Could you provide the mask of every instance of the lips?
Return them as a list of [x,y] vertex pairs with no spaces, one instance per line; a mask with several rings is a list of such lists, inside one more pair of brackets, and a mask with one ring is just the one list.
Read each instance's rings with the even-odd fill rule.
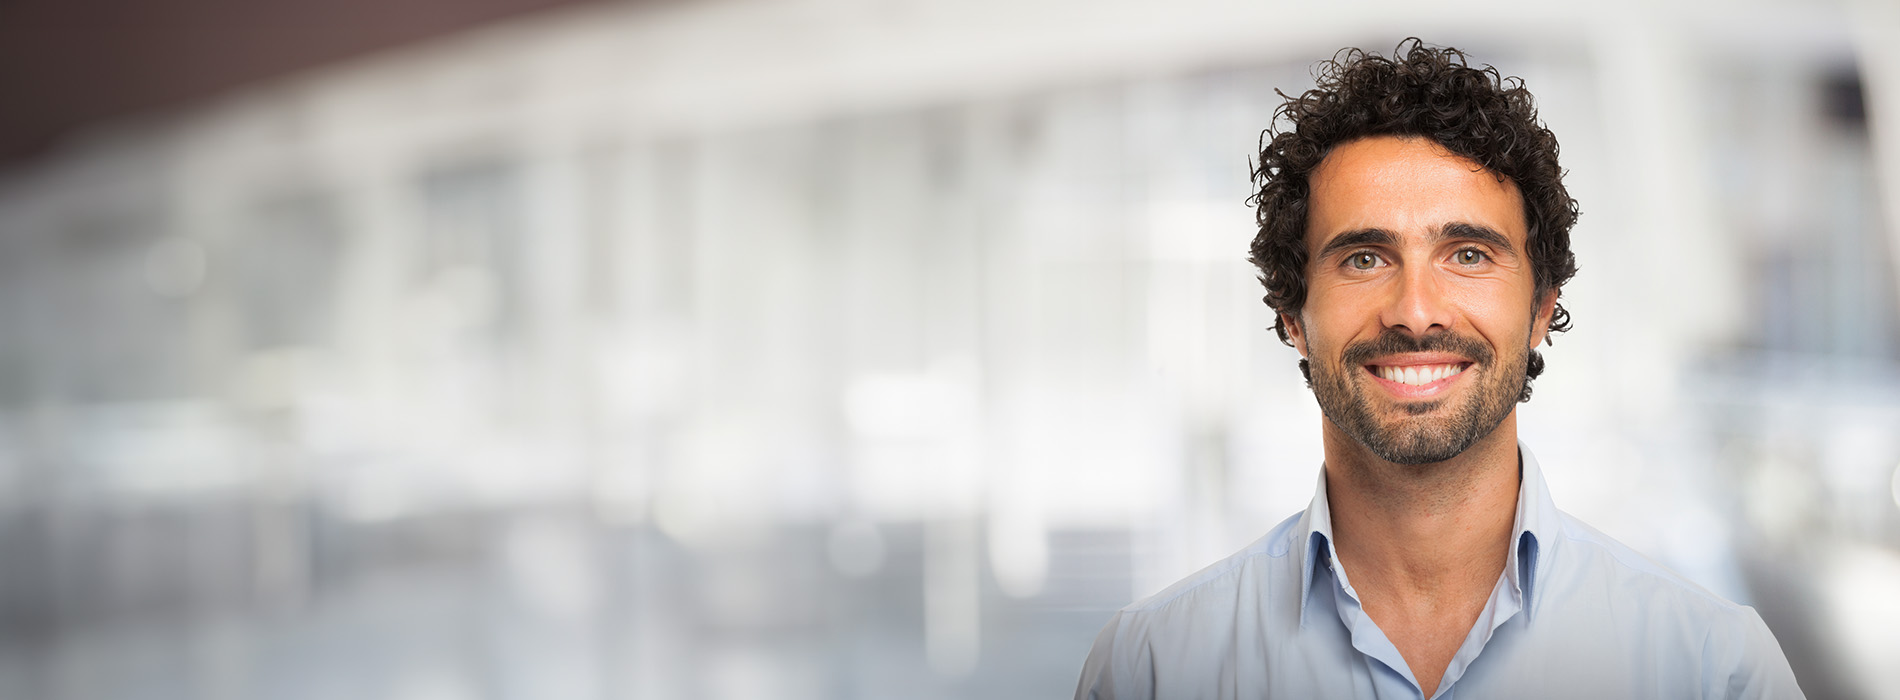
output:
[[1441,352],[1426,352],[1384,356],[1364,365],[1364,370],[1371,375],[1373,381],[1392,397],[1402,400],[1425,400],[1434,399],[1452,390],[1454,386],[1460,384],[1463,376],[1475,363],[1456,354]]
[[1489,366],[1494,356],[1492,349],[1479,340],[1445,331],[1418,336],[1388,327],[1376,338],[1348,344],[1341,355],[1344,365],[1364,370],[1367,379],[1389,396],[1404,401],[1431,400],[1457,389],[1476,365]]

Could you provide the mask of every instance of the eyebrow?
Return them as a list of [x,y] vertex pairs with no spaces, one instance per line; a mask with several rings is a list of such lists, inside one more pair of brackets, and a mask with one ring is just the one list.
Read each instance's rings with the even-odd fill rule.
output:
[[1366,228],[1346,232],[1331,238],[1315,258],[1323,260],[1344,249],[1376,245],[1393,247],[1397,245],[1398,237],[1389,230],[1377,228]]
[[[1444,225],[1433,236],[1433,244],[1452,239],[1466,239],[1484,243],[1512,256],[1518,253],[1507,237],[1490,227],[1462,222],[1452,222]],[[1342,250],[1365,246],[1378,246],[1397,247],[1399,237],[1389,230],[1378,228],[1365,228],[1345,232],[1329,240],[1315,258],[1325,259]]]
[[1485,243],[1515,258],[1517,251],[1506,236],[1489,227],[1462,222],[1452,222],[1443,226],[1435,237],[1435,242],[1441,242],[1448,239],[1465,239]]

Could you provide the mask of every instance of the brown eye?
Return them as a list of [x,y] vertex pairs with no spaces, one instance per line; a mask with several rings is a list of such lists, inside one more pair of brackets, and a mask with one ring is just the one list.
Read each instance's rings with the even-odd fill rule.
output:
[[1349,259],[1349,263],[1354,269],[1361,270],[1370,270],[1377,266],[1378,257],[1370,253],[1359,253],[1354,255]]

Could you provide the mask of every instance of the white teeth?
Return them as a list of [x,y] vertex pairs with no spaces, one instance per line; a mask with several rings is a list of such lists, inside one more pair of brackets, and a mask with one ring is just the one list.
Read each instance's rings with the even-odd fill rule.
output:
[[1391,381],[1417,386],[1431,383],[1457,374],[1462,371],[1462,366],[1451,364],[1442,365],[1418,365],[1402,367],[1377,366],[1376,370],[1379,376]]

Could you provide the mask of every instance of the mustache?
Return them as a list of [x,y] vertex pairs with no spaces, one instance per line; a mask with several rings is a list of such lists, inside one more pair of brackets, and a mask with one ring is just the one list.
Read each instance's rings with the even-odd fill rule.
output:
[[1372,340],[1361,341],[1348,345],[1341,356],[1347,366],[1363,365],[1379,357],[1395,354],[1413,352],[1444,352],[1458,355],[1479,364],[1489,365],[1493,359],[1492,354],[1487,345],[1475,339],[1445,331],[1416,336],[1389,327]]

